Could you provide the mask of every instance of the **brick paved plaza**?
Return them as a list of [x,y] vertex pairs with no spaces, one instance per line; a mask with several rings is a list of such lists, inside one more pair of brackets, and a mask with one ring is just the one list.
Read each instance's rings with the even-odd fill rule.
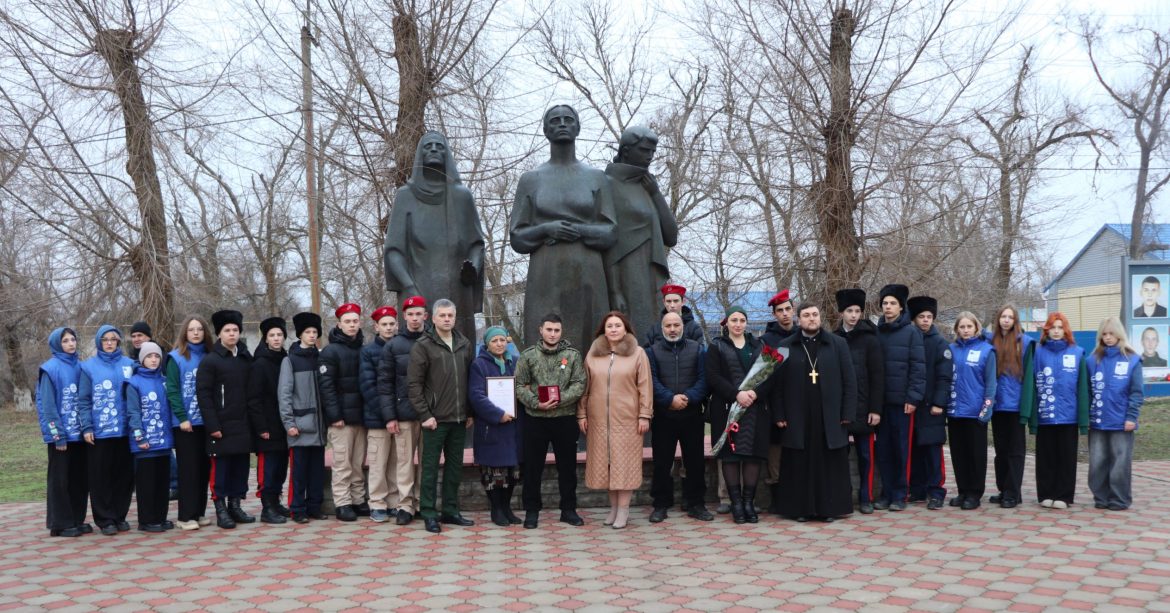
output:
[[[639,611],[857,610],[872,611],[1049,610],[1170,611],[1170,462],[1135,463],[1135,507],[1122,513],[1094,510],[1084,483],[1086,466],[1080,465],[1078,504],[1068,511],[1045,510],[1032,502],[1009,512],[990,505],[969,513],[950,508],[932,513],[919,504],[902,513],[880,512],[827,524],[799,524],[767,515],[755,526],[735,526],[726,515],[704,524],[673,511],[666,523],[650,526],[647,507],[636,509],[629,528],[617,531],[602,525],[604,509],[585,509],[586,527],[576,529],[560,523],[547,511],[538,530],[495,527],[483,512],[468,513],[478,525],[431,536],[418,521],[405,528],[362,520],[350,524],[333,520],[277,526],[251,524],[229,532],[213,528],[156,535],[134,531],[114,537],[49,538],[43,524],[41,504],[0,504],[0,610],[37,609],[139,611],[335,610],[420,611],[522,610]],[[1029,466],[1024,497],[1032,497]]]

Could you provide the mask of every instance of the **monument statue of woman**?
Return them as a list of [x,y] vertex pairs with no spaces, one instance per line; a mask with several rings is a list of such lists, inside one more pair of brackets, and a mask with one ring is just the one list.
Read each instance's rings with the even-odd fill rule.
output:
[[625,312],[640,336],[659,324],[661,304],[658,289],[669,280],[666,248],[675,246],[678,238],[678,224],[648,167],[656,152],[658,136],[647,127],[633,126],[622,132],[617,155],[604,171],[612,181],[617,222],[617,240],[607,253],[607,264],[611,270],[610,295],[613,308]]
[[602,254],[614,244],[616,220],[610,184],[604,172],[576,160],[575,142],[580,130],[578,114],[571,106],[557,105],[546,111],[543,120],[544,133],[550,144],[550,160],[522,175],[519,181],[511,217],[510,236],[512,248],[518,253],[530,255],[525,296],[524,339],[527,344],[538,343],[541,318],[547,313],[557,312],[563,320],[564,338],[578,349],[586,348],[600,319],[609,309],[608,274]]
[[476,339],[474,313],[482,312],[484,240],[478,213],[470,191],[462,184],[445,136],[431,130],[422,136],[417,146],[412,174],[406,184],[397,191],[384,245],[384,262],[386,289],[397,292],[398,305],[411,296],[420,295],[430,304],[439,299],[447,298],[456,304],[458,330],[470,339]]

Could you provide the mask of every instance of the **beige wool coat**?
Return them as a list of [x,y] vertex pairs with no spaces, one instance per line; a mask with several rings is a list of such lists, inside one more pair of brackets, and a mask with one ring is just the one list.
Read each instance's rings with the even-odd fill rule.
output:
[[587,418],[585,486],[593,489],[632,490],[641,487],[643,480],[643,435],[638,433],[638,418],[651,418],[653,390],[649,360],[633,335],[627,333],[612,354],[605,336],[594,339],[585,360],[587,379],[586,390],[578,405],[577,418]]

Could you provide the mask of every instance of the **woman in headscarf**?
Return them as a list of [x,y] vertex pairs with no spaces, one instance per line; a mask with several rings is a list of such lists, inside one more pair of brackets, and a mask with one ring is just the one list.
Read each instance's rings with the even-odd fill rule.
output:
[[473,436],[474,462],[480,466],[482,483],[490,503],[492,522],[500,526],[522,523],[510,508],[511,497],[520,477],[521,443],[519,413],[515,407],[497,406],[488,396],[488,377],[513,377],[515,370],[515,361],[507,352],[507,332],[503,327],[493,326],[487,329],[483,338],[484,344],[470,368],[469,381],[469,398],[475,416]]

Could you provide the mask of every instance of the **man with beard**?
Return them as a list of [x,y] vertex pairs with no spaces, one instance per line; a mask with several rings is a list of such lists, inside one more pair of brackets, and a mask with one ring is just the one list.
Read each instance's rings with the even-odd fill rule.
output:
[[[683,337],[695,341],[701,345],[705,345],[705,339],[702,328],[694,316],[690,308],[684,304],[685,295],[687,290],[684,286],[675,284],[665,284],[659,289],[663,296],[663,307],[661,316],[671,312],[678,314],[683,322]],[[663,338],[661,326],[651,326],[645,337],[643,347],[649,347]]]

